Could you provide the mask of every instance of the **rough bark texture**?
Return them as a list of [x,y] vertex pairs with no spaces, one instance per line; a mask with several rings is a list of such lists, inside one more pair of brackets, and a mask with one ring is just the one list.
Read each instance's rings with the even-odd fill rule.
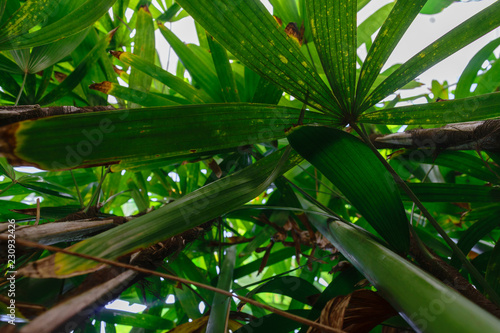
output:
[[465,150],[480,150],[496,152],[500,152],[500,120],[491,120],[450,124],[439,128],[417,129],[410,130],[406,132],[384,135],[372,136],[371,139],[376,148],[382,149],[386,148],[393,149],[405,148],[422,149],[442,149]]
[[470,284],[468,280],[463,277],[456,269],[444,261],[438,256],[432,253],[430,249],[426,250],[431,254],[432,258],[418,245],[416,240],[411,236],[411,245],[410,252],[413,257],[420,265],[420,267],[441,281],[457,291],[465,297],[487,311],[499,318],[500,318],[500,309],[494,303],[489,300],[480,292]]
[[40,105],[22,105],[20,106],[0,106],[0,126],[8,125],[17,122],[30,119],[42,118],[51,116],[68,114],[94,112],[116,109],[112,106],[94,106],[82,107],[66,106],[40,107]]

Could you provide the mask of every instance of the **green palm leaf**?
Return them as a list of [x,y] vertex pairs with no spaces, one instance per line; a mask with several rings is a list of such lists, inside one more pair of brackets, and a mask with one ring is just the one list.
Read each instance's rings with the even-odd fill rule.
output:
[[[191,193],[161,208],[108,231],[71,246],[68,250],[109,259],[115,259],[123,255],[139,250],[197,226],[245,203],[254,198],[267,188],[274,179],[301,161],[301,157],[294,153],[289,155],[289,149],[282,149],[237,173],[214,182]],[[76,275],[80,275],[96,268],[99,263],[59,253],[41,260],[35,265],[31,264],[25,267],[20,274],[29,276],[62,278]]]
[[355,137],[337,129],[324,127],[302,126],[291,130],[287,137],[293,148],[328,178],[346,197],[358,210],[381,236],[395,249],[402,254],[409,250],[409,225],[395,181],[368,146]]
[[220,43],[247,66],[276,84],[301,101],[308,103],[322,111],[338,115],[340,106],[328,87],[323,82],[308,60],[304,57],[299,48],[299,41],[286,35],[274,19],[260,2],[256,0],[243,1],[221,0],[202,0],[195,3],[187,0],[181,0],[177,2],[185,9]]
[[[496,2],[491,5],[458,26],[421,51],[405,63],[394,72],[365,99],[360,107],[360,111],[364,111],[409,82],[428,69],[488,32],[500,25],[500,2]],[[360,85],[364,78],[360,75]]]
[[[228,104],[184,105],[180,106],[94,112],[57,116],[25,121],[2,127],[0,136],[12,145],[0,147],[1,151],[17,164],[28,165],[35,165],[40,168],[50,170],[61,170],[90,165],[105,165],[123,162],[139,161],[178,156],[182,156],[183,159],[214,154],[229,148],[235,149],[239,146],[275,140],[285,136],[285,130],[297,123],[301,110],[274,105],[236,103]],[[308,112],[303,122],[310,123],[330,123],[329,117],[316,113]]]
[[[372,235],[353,225],[338,221],[334,221],[327,224],[320,222],[313,218],[312,222],[357,269],[366,277],[416,331],[425,332],[495,332],[500,324],[498,319],[438,280],[389,250],[373,239]],[[478,319],[473,321],[457,320],[457,318],[473,318]]]
[[357,0],[342,1],[312,0],[307,2],[307,6],[315,44],[322,64],[335,96],[341,103],[344,115],[350,114],[354,101],[355,87],[356,83],[357,29],[356,21],[357,7]]

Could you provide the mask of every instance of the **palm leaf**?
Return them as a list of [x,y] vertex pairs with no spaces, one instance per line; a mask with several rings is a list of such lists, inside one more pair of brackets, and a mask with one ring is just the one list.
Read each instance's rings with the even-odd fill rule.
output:
[[301,101],[308,103],[322,111],[338,115],[340,106],[328,87],[324,84],[318,74],[299,49],[299,41],[286,35],[274,19],[260,2],[256,0],[245,1],[219,0],[203,0],[195,3],[191,1],[181,0],[177,2],[185,9],[220,43],[247,66],[268,79]]
[[[153,62],[156,54],[155,45],[154,26],[152,17],[147,5],[140,6],[137,12],[136,33],[134,37],[134,53],[138,56],[146,61]],[[132,68],[129,79],[129,86],[136,90],[138,90],[146,93],[151,89],[152,78],[141,71],[134,68]],[[129,107],[132,108],[136,108],[141,106],[135,103],[131,103]]]
[[[191,193],[161,208],[108,231],[71,246],[68,250],[109,259],[114,259],[169,238],[177,234],[197,226],[245,203],[254,198],[267,188],[276,177],[301,161],[300,157],[296,154],[289,155],[286,150],[280,150],[237,173],[214,182]],[[95,269],[99,263],[59,253],[24,267],[19,273],[30,276],[62,278],[82,274]]]
[[[243,145],[270,141],[285,137],[285,130],[295,124],[298,120],[301,110],[297,109],[273,105],[236,103],[228,104],[186,105],[181,106],[94,112],[51,117],[25,121],[2,127],[1,132],[2,139],[13,144],[0,147],[3,153],[10,157],[18,165],[34,165],[46,170],[61,170],[83,166],[115,164],[121,162],[143,161],[150,159],[180,156],[184,158],[214,154],[229,148],[236,148]],[[304,120],[305,123],[329,122],[329,118],[318,113],[308,112]],[[123,142],[130,143],[123,146]]]
[[[317,229],[331,241],[334,245],[378,290],[416,331],[437,332],[480,332],[495,332],[500,323],[498,319],[461,295],[432,276],[411,264],[403,258],[389,250],[373,239],[372,235],[354,225],[338,221],[332,221],[326,224],[313,218],[311,220]],[[478,319],[473,321],[457,320],[466,317],[473,317]],[[432,320],[430,320],[428,314],[432,314]]]
[[382,237],[394,248],[399,252],[404,253],[409,249],[409,226],[401,199],[395,181],[368,146],[355,137],[337,129],[324,127],[302,126],[291,130],[288,134],[288,139],[293,148],[328,178],[346,197],[359,211]]
[[[26,25],[23,24],[22,16],[19,16],[19,20],[6,22],[11,25],[16,28],[7,29],[6,34],[0,42],[0,50],[16,50],[48,44],[77,33],[92,25],[97,20],[105,13],[106,13],[116,0],[88,0],[77,8],[60,19],[34,32],[28,33],[28,31],[32,26],[33,22]],[[30,1],[29,4],[44,3],[51,4],[50,10],[60,1],[57,0],[46,0],[42,1]],[[33,15],[31,9],[29,15],[37,19],[43,19],[43,16]]]
[[[496,2],[491,5],[458,26],[421,51],[405,63],[394,72],[365,99],[360,107],[360,111],[364,111],[409,82],[428,69],[488,32],[500,25],[500,2]],[[363,82],[362,75],[359,82]]]
[[[412,22],[425,4],[427,0],[420,0],[416,1],[397,1],[381,28],[367,55],[360,72],[356,96],[356,104],[357,106],[356,113],[360,114],[364,109],[360,106],[364,105],[363,101],[370,90],[385,63],[396,46]],[[397,87],[399,88],[405,85],[409,81]]]
[[500,93],[489,94],[460,99],[424,104],[385,109],[364,114],[360,116],[359,121],[362,122],[378,124],[396,124],[419,125],[444,124],[483,120],[494,118],[500,116]]
[[315,44],[322,64],[335,96],[341,103],[344,115],[350,114],[354,101],[355,88],[356,82],[357,28],[356,20],[357,8],[357,0],[342,1],[312,0],[307,2],[307,5]]

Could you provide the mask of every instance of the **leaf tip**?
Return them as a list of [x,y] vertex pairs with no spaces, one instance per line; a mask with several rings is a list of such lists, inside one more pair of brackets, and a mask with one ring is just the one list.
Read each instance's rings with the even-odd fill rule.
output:
[[274,20],[275,19],[279,26],[280,27],[283,25],[282,20],[278,17],[274,15],[273,16]]
[[111,55],[112,55],[118,59],[120,59],[121,54],[125,52],[119,51],[110,50]]
[[108,94],[112,87],[112,83],[108,81],[104,81],[100,83],[94,83],[89,86],[89,88],[95,90]]

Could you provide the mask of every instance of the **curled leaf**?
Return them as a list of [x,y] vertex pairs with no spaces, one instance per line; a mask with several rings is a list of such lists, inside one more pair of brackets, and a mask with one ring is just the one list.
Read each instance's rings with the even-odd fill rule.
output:
[[[348,295],[344,295],[336,297],[330,300],[323,309],[320,317],[316,322],[349,332],[368,332],[376,326],[393,316],[397,315],[397,311],[393,309],[389,303],[373,291],[362,289],[354,292]],[[314,328],[310,328],[307,333],[319,333],[320,331]]]

